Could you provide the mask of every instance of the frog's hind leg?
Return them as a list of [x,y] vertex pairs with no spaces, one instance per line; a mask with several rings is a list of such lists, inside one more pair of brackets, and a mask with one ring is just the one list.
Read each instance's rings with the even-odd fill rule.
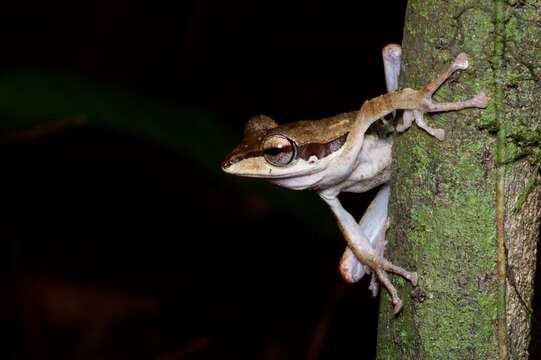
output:
[[[342,273],[344,276],[344,270],[350,270],[345,274],[351,276],[351,269],[359,265],[363,265],[362,271],[355,275],[361,274],[361,277],[369,270],[374,272],[378,279],[387,289],[391,295],[395,313],[401,310],[402,303],[396,290],[388,278],[387,272],[395,273],[402,276],[411,282],[415,286],[417,283],[417,274],[413,272],[409,272],[402,268],[393,264],[384,258],[382,255],[385,244],[384,236],[387,224],[387,207],[390,189],[386,184],[376,196],[358,225],[354,219],[342,206],[336,197],[326,197],[322,194],[319,194],[325,202],[329,205],[335,216],[339,225],[340,229],[346,240],[349,248],[345,253],[341,267]],[[355,260],[349,255],[349,251],[354,255]],[[372,238],[364,233],[373,234]],[[373,294],[378,288],[372,288]],[[371,240],[379,240],[372,244]],[[374,278],[373,285],[377,286]],[[371,220],[376,221],[377,226]]]
[[[371,278],[369,287],[372,297],[376,297],[379,292],[379,282],[376,275],[369,266],[365,265],[359,261],[350,248],[347,246],[340,261],[339,268],[341,274],[344,279],[349,282],[352,283],[359,281],[366,274],[371,274]],[[386,228],[383,228],[373,240],[369,238],[371,244],[376,246],[375,251],[382,258],[386,242],[385,239],[385,234]],[[361,227],[358,231],[362,231]]]
[[389,44],[384,47],[382,51],[382,55],[384,67],[384,73],[386,85],[387,92],[392,92],[398,90],[398,82],[400,73],[401,61],[401,49],[400,45],[396,44]]
[[[388,206],[390,191],[389,185],[383,185],[363,215],[358,224],[357,229],[368,241],[378,256],[383,257],[384,250],[386,245],[385,234],[388,227]],[[358,281],[367,273],[372,273],[372,278],[370,284],[370,289],[374,298],[377,294],[379,289],[379,284],[375,275],[369,267],[360,262],[349,247],[347,247],[340,262],[339,268],[341,273],[345,280],[352,283]]]
[[[392,92],[398,90],[398,84],[400,72],[401,64],[401,46],[397,44],[387,44],[382,50],[382,54],[384,69],[384,74],[387,92]],[[396,115],[396,110],[392,112],[392,118],[394,119]],[[384,119],[381,120],[385,121]]]

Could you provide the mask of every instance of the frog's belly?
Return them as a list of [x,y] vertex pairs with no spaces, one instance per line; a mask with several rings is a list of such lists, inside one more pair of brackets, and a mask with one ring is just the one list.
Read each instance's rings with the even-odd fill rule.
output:
[[338,152],[336,160],[330,161],[328,166],[324,170],[304,175],[281,178],[267,179],[271,182],[277,185],[291,189],[297,190],[310,189],[336,195],[341,192],[364,192],[389,181],[390,177],[391,153],[392,144],[387,141],[381,141],[372,136],[368,136],[365,140],[358,160],[354,168],[346,168],[342,161],[341,163]]
[[321,184],[315,189],[329,197],[338,195],[341,192],[351,192],[358,193],[367,191],[390,181],[391,175],[391,154],[392,144],[384,142],[366,142],[361,153],[360,161],[356,167],[346,176],[338,181],[325,184]]
[[376,187],[389,182],[391,178],[391,172],[389,166],[382,171],[374,175],[373,177],[362,180],[348,180],[344,181],[343,185],[339,190],[339,192],[347,192],[360,193],[365,192]]

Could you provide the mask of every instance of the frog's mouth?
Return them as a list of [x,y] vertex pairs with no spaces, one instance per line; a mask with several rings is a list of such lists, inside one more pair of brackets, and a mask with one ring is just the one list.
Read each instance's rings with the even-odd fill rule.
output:
[[[266,163],[263,157],[257,157],[255,158],[248,158],[235,162],[222,165],[222,170],[227,173],[242,177],[250,178],[271,179],[285,179],[317,174],[325,170],[325,167],[316,166],[310,165],[310,162],[302,159],[298,159],[293,162],[290,167],[285,168],[281,167],[275,167]],[[297,170],[291,171],[287,170],[294,166],[301,166]]]

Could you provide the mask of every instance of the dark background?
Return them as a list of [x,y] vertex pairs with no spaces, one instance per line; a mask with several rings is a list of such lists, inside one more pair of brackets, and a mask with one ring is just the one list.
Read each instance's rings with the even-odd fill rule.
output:
[[[252,179],[239,179],[221,174],[219,168],[222,158],[240,139],[245,122],[254,114],[265,113],[280,122],[315,119],[358,109],[363,100],[385,92],[380,49],[389,42],[400,43],[406,2],[393,0],[368,2],[290,1],[285,6],[273,1],[150,1],[107,0],[88,2],[56,1],[22,1],[3,5],[0,17],[0,117],[1,209],[0,224],[3,289],[0,303],[4,342],[1,359],[374,359],[378,301],[370,299],[366,280],[351,286],[341,280],[336,266],[345,246],[330,213],[314,193],[284,190]],[[345,196],[345,206],[360,216],[370,194]]]

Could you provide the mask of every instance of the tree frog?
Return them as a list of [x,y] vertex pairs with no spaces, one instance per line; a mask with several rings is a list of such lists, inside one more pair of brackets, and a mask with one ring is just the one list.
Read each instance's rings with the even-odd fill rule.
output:
[[[247,123],[241,143],[228,154],[222,164],[222,171],[244,177],[260,178],[283,187],[298,190],[310,189],[316,192],[332,211],[347,245],[339,266],[340,271],[346,281],[355,283],[366,274],[372,274],[369,290],[376,296],[381,282],[391,296],[394,312],[398,314],[403,304],[387,273],[395,273],[410,281],[413,286],[417,285],[417,274],[393,264],[384,257],[385,235],[388,225],[388,205],[390,193],[391,157],[394,134],[373,132],[373,123],[386,121],[385,116],[403,110],[403,122],[395,126],[396,132],[403,132],[415,123],[429,134],[440,140],[444,139],[444,130],[429,127],[423,120],[423,113],[453,111],[468,108],[486,108],[489,98],[482,94],[464,101],[440,103],[432,101],[432,95],[455,71],[468,68],[468,56],[463,53],[459,54],[451,65],[446,68],[421,90],[406,88],[398,90],[400,68],[401,46],[389,43],[382,51],[386,84],[388,93],[364,102],[359,111],[340,114],[336,116],[314,121],[303,121],[279,125],[272,118],[262,115],[253,116]],[[381,188],[358,223],[341,204],[337,196],[342,192],[364,192],[377,187]]]

